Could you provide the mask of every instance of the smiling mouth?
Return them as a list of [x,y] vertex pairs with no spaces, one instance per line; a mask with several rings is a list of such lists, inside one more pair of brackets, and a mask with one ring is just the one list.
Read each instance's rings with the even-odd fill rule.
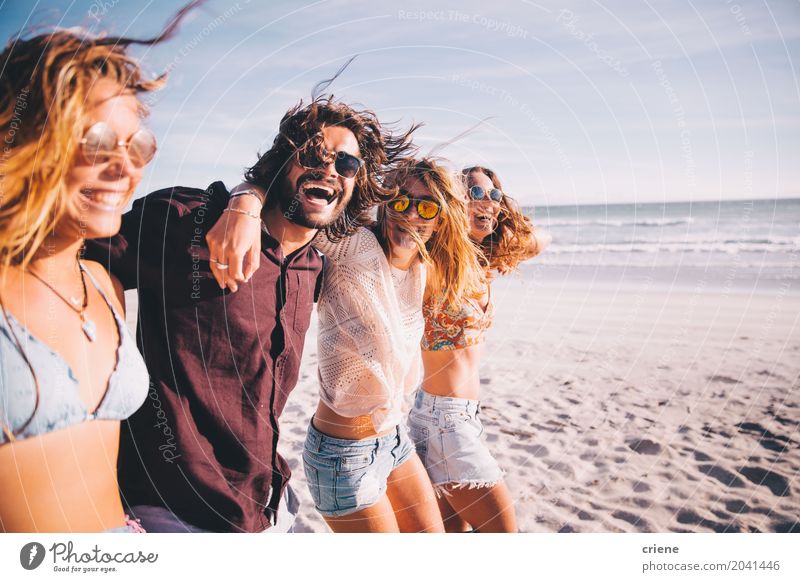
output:
[[474,216],[474,221],[478,226],[486,228],[490,227],[494,221],[493,215],[488,214],[479,214]]
[[121,210],[127,200],[128,192],[126,191],[88,188],[84,188],[80,190],[81,197],[91,206],[106,211],[114,211]]
[[302,195],[313,201],[323,202],[328,205],[339,197],[339,192],[331,187],[319,182],[311,182],[307,181],[301,185],[299,190]]

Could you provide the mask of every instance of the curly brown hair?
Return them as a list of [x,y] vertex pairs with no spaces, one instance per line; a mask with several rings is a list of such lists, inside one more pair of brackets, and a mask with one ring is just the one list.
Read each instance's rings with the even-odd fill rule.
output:
[[[490,271],[496,271],[501,274],[507,274],[513,271],[524,261],[531,257],[530,249],[535,239],[533,226],[529,218],[521,212],[516,202],[504,192],[500,204],[500,211],[495,229],[479,245],[482,252],[481,260],[484,266]],[[503,192],[501,183],[496,173],[490,169],[480,166],[474,166],[462,169],[462,177],[467,188],[469,174],[475,172],[482,173],[490,179],[494,187]]]
[[380,202],[390,199],[395,196],[396,188],[384,185],[384,178],[394,165],[414,152],[411,135],[420,125],[413,125],[405,131],[394,132],[380,123],[376,115],[368,110],[355,108],[335,99],[331,94],[315,98],[308,105],[301,101],[287,112],[280,122],[279,131],[270,149],[260,156],[256,164],[246,170],[245,180],[266,190],[266,204],[276,204],[278,197],[272,193],[273,188],[279,188],[283,185],[291,163],[299,156],[315,156],[319,159],[325,159],[321,129],[327,126],[337,126],[349,129],[354,135],[359,145],[360,155],[364,162],[364,168],[356,175],[352,198],[340,216],[324,229],[328,237],[335,241],[351,234],[359,227],[369,224],[371,219],[367,211]]

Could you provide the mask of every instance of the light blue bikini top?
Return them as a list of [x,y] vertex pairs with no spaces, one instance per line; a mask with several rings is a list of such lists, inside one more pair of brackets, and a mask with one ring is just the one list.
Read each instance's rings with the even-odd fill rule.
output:
[[[9,442],[8,431],[18,440],[43,434],[93,419],[112,420],[126,419],[138,409],[146,398],[149,386],[149,378],[145,364],[124,322],[90,272],[81,264],[83,270],[111,309],[117,325],[120,342],[117,349],[117,364],[110,377],[104,394],[95,411],[90,412],[80,398],[79,383],[74,373],[64,359],[33,335],[6,310],[6,316],[0,310],[0,429],[0,445]],[[30,369],[15,340],[15,335],[36,374],[39,386],[39,402],[36,408],[36,384]]]

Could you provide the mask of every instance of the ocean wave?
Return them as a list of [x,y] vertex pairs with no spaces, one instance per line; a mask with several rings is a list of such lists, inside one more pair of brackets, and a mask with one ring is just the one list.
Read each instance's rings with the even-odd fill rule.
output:
[[800,237],[784,237],[780,240],[770,239],[740,239],[695,241],[635,241],[579,244],[559,244],[555,242],[546,250],[547,254],[647,253],[720,253],[732,255],[743,253],[757,253],[761,254],[780,253],[790,253],[800,251]]
[[796,279],[800,278],[800,273],[791,263],[775,261],[738,261],[734,263],[682,260],[674,260],[678,257],[668,262],[644,263],[611,258],[598,261],[596,257],[590,258],[577,256],[567,257],[547,257],[543,256],[536,259],[536,264],[545,267],[568,267],[572,268],[585,267],[601,268],[606,267],[658,269],[669,268],[693,268],[706,269],[713,268],[724,269],[734,267],[738,270],[756,269],[760,270],[767,269],[777,269],[785,271],[785,277]]
[[573,226],[603,226],[622,227],[631,226],[654,227],[677,226],[687,224],[691,224],[695,221],[693,217],[684,217],[682,218],[665,218],[657,219],[627,220],[563,220],[557,219],[550,221],[542,220],[541,225],[546,228],[554,227]]
[[782,236],[776,235],[770,236],[738,237],[722,234],[718,236],[711,238],[702,235],[696,236],[689,235],[679,238],[645,238],[627,239],[623,241],[604,241],[603,244],[616,245],[665,244],[663,245],[682,244],[702,245],[713,244],[742,244],[765,245],[788,246],[800,246],[800,236]]

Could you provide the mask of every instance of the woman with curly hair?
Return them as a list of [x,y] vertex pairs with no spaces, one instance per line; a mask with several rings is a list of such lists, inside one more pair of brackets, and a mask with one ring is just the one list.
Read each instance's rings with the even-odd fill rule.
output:
[[107,272],[100,265],[79,259],[84,240],[112,235],[120,228],[121,215],[156,148],[155,136],[140,123],[146,111],[138,96],[162,86],[163,79],[148,80],[126,50],[131,44],[153,45],[169,37],[190,5],[183,9],[161,35],[149,40],[86,36],[62,29],[25,40],[13,39],[0,56],[0,132],[6,138],[0,165],[0,443],[0,530],[10,532],[142,531],[124,513],[118,489],[116,467],[121,422],[143,403],[148,389],[148,372],[123,319],[121,301]]
[[549,235],[537,233],[510,197],[505,194],[496,173],[484,167],[469,167],[462,172],[469,199],[469,236],[480,249],[480,259],[486,275],[484,286],[476,296],[465,296],[459,302],[432,293],[427,295],[424,306],[425,330],[422,340],[422,357],[425,373],[409,416],[410,432],[436,491],[447,531],[465,531],[469,526],[480,532],[516,532],[517,528],[512,499],[502,477],[503,472],[481,439],[479,367],[485,333],[492,323],[491,279],[494,273],[508,274],[522,262],[538,254],[550,242]]

